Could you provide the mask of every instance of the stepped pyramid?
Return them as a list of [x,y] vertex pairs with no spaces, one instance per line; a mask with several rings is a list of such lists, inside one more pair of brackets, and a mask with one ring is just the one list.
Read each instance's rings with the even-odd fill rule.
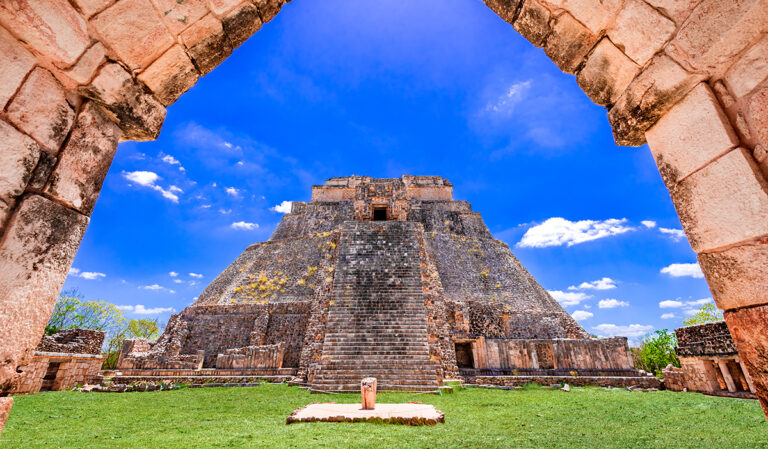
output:
[[625,338],[593,340],[524,268],[504,243],[494,239],[481,217],[467,202],[452,200],[452,184],[438,176],[406,176],[386,179],[355,176],[329,179],[324,185],[314,186],[310,203],[294,202],[269,241],[252,245],[207,287],[194,304],[172,318],[158,342],[129,342],[123,349],[118,367],[140,376],[165,372],[214,376],[287,375],[317,391],[356,391],[362,377],[375,376],[380,390],[434,391],[443,379],[463,376],[520,374],[555,375],[577,371],[587,374],[625,375],[632,369]]

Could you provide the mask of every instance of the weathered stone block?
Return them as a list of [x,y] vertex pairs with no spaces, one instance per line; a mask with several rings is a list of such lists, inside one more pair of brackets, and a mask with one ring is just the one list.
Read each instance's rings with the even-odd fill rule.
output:
[[83,19],[71,5],[65,0],[47,0],[45,1],[8,1],[0,2],[0,23],[35,49],[58,65],[65,67],[74,63],[90,43],[90,39]]
[[742,148],[736,148],[685,179],[669,190],[691,247],[698,253],[714,250],[768,234],[768,185],[759,170],[749,151]]
[[2,433],[2,431],[9,415],[13,402],[13,397],[0,397],[0,436]]
[[151,0],[155,6],[157,10],[163,12],[163,19],[171,33],[177,35],[182,31],[206,15],[209,11],[205,0],[185,0],[181,1],[175,0]]
[[197,82],[199,74],[181,45],[175,45],[154,62],[143,73],[139,75],[139,79],[149,87],[164,106],[170,105]]
[[550,15],[550,11],[535,0],[526,0],[522,7],[520,12],[514,23],[514,27],[520,34],[534,45],[540,48],[543,44],[545,39],[550,31],[549,23]]
[[37,193],[41,192],[44,188],[57,162],[58,158],[50,153],[45,151],[40,151],[40,157],[33,171],[32,176],[25,190]]
[[725,320],[738,350],[739,354],[751,377],[764,412],[768,417],[768,356],[764,348],[768,348],[768,305],[763,305],[724,312]]
[[0,168],[0,198],[11,200],[22,193],[32,175],[33,170],[38,160],[40,152],[39,146],[30,138],[3,121],[0,121]]
[[224,17],[222,21],[224,31],[228,38],[232,49],[236,48],[240,45],[261,28],[262,24],[258,10],[252,3],[244,3]]
[[187,48],[187,52],[195,65],[202,75],[207,74],[227,58],[231,54],[232,50],[221,23],[214,15],[209,14],[186,30],[181,35],[182,41]]
[[622,4],[622,0],[603,0],[599,1],[591,0],[544,0],[545,4],[549,6],[552,11],[561,10],[566,11],[576,19],[583,24],[594,34],[599,34],[610,25]]
[[523,0],[484,0],[485,4],[505,21],[511,24],[513,23],[516,13],[522,1]]
[[38,67],[29,75],[19,91],[8,107],[8,119],[26,133],[35,139],[49,151],[56,152],[66,137],[72,125],[74,118],[74,112],[67,102],[63,88],[49,71]]
[[35,57],[20,45],[14,37],[0,26],[0,53],[3,59],[3,68],[0,72],[0,109],[1,111],[20,86],[25,76],[31,70],[35,63]]
[[613,129],[614,137],[618,145],[627,145],[638,146],[645,143],[645,131],[649,128],[703,78],[701,75],[692,75],[687,72],[669,57],[662,55],[654,58],[648,67],[635,78],[608,113],[609,121]]
[[573,74],[584,59],[597,40],[597,36],[592,33],[568,13],[564,13],[556,17],[552,26],[552,31],[547,39],[544,49],[545,53],[556,63],[561,70]]
[[17,366],[30,358],[42,335],[61,287],[66,277],[88,223],[88,217],[35,194],[22,199],[16,212],[7,225],[5,237],[0,250],[0,305],[0,339],[3,343],[0,347],[0,393],[8,391],[16,381]]
[[680,25],[689,16],[692,11],[702,0],[646,0],[650,5],[663,12],[668,17],[672,19],[676,24]]
[[734,95],[738,98],[744,97],[750,92],[768,76],[768,33],[762,39],[751,47],[741,56],[737,62],[733,64],[726,74],[725,79]]
[[701,168],[714,159],[738,145],[739,141],[724,112],[720,107],[714,94],[706,83],[701,83],[680,102],[673,107],[651,128],[645,134],[665,183],[670,187],[696,170]]
[[121,132],[118,126],[106,117],[104,113],[91,102],[87,102],[79,115],[71,136],[59,156],[59,161],[45,192],[87,215],[91,213],[115,153]]
[[713,72],[718,70],[718,67],[737,55],[768,28],[768,0],[749,0],[737,1],[703,0],[693,11],[677,32],[675,37],[670,43],[666,52],[686,68]]
[[116,3],[89,21],[101,38],[102,42],[114,51],[121,60],[134,70],[139,70],[145,68],[165,51],[173,45],[174,40],[164,23],[149,0],[123,0]]
[[577,76],[577,82],[584,92],[596,103],[600,105],[608,105],[614,103],[639,72],[639,67],[607,38],[603,38],[597,45],[582,69]]
[[72,80],[81,85],[88,83],[94,75],[96,71],[105,59],[105,49],[101,43],[96,43],[90,48],[84,54],[73,67],[66,71],[66,73]]
[[74,0],[74,3],[76,6],[86,18],[90,18],[93,15],[101,11],[116,0]]
[[124,139],[137,140],[155,140],[159,134],[166,112],[165,108],[152,96],[145,93],[140,85],[118,64],[106,64],[99,72],[91,84],[78,90],[80,94],[99,103],[116,118],[122,131]]
[[768,86],[765,86],[753,93],[749,99],[747,118],[751,131],[752,136],[756,139],[758,144],[764,147],[768,147]]
[[252,0],[257,7],[262,21],[264,23],[271,21],[279,12],[284,2],[283,0]]
[[755,305],[768,304],[768,258],[768,237],[719,252],[699,254],[698,259],[718,307],[724,310],[728,310]]
[[237,6],[242,3],[242,0],[208,0],[208,5],[209,9],[217,15],[222,16],[229,12]]
[[642,0],[628,0],[617,16],[615,22],[608,31],[608,35],[616,45],[624,48],[624,52],[637,63],[642,66],[657,52],[661,49],[674,32],[676,28],[675,24]]

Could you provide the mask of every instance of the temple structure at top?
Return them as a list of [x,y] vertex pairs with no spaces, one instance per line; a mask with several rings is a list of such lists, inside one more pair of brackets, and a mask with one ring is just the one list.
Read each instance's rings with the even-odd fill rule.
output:
[[470,382],[514,384],[539,376],[569,376],[583,383],[638,384],[639,373],[633,370],[625,338],[593,339],[532,277],[503,242],[495,240],[478,213],[465,201],[453,201],[451,182],[438,176],[404,176],[400,178],[335,177],[314,188],[309,203],[294,202],[269,241],[251,245],[203,291],[195,303],[171,318],[166,330],[156,343],[132,339],[124,346],[118,366],[123,377],[161,376],[167,370],[199,376],[286,376],[317,391],[358,390],[361,377],[378,377],[379,390],[436,390],[444,379],[462,376]]

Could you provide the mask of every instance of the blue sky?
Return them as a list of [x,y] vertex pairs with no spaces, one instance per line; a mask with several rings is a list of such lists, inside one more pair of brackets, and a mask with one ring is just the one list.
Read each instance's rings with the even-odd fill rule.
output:
[[523,265],[593,334],[638,337],[653,329],[679,327],[687,312],[712,296],[696,265],[696,261],[648,149],[615,146],[604,109],[593,104],[579,89],[573,76],[563,74],[539,49],[532,46],[478,0],[421,0],[409,2],[386,0],[306,0],[293,3],[170,107],[159,140],[152,142],[125,142],[120,145],[65,288],[78,288],[87,298],[100,298],[124,307],[128,316],[167,319],[172,310],[180,311],[251,243],[267,240],[282,216],[274,207],[290,200],[309,201],[311,186],[333,176],[360,175],[395,178],[403,174],[446,176],[453,184],[455,199],[470,201],[496,237],[508,243]]

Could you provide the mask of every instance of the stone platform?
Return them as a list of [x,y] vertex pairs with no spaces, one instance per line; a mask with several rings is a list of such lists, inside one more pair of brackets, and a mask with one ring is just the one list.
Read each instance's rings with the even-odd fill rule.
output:
[[300,422],[359,422],[372,421],[396,424],[403,424],[415,426],[424,425],[434,425],[438,423],[444,423],[444,414],[432,405],[414,402],[395,404],[376,404],[375,410],[363,410],[361,404],[339,404],[330,402],[328,403],[313,403],[296,410],[287,418],[286,423],[290,424]]

